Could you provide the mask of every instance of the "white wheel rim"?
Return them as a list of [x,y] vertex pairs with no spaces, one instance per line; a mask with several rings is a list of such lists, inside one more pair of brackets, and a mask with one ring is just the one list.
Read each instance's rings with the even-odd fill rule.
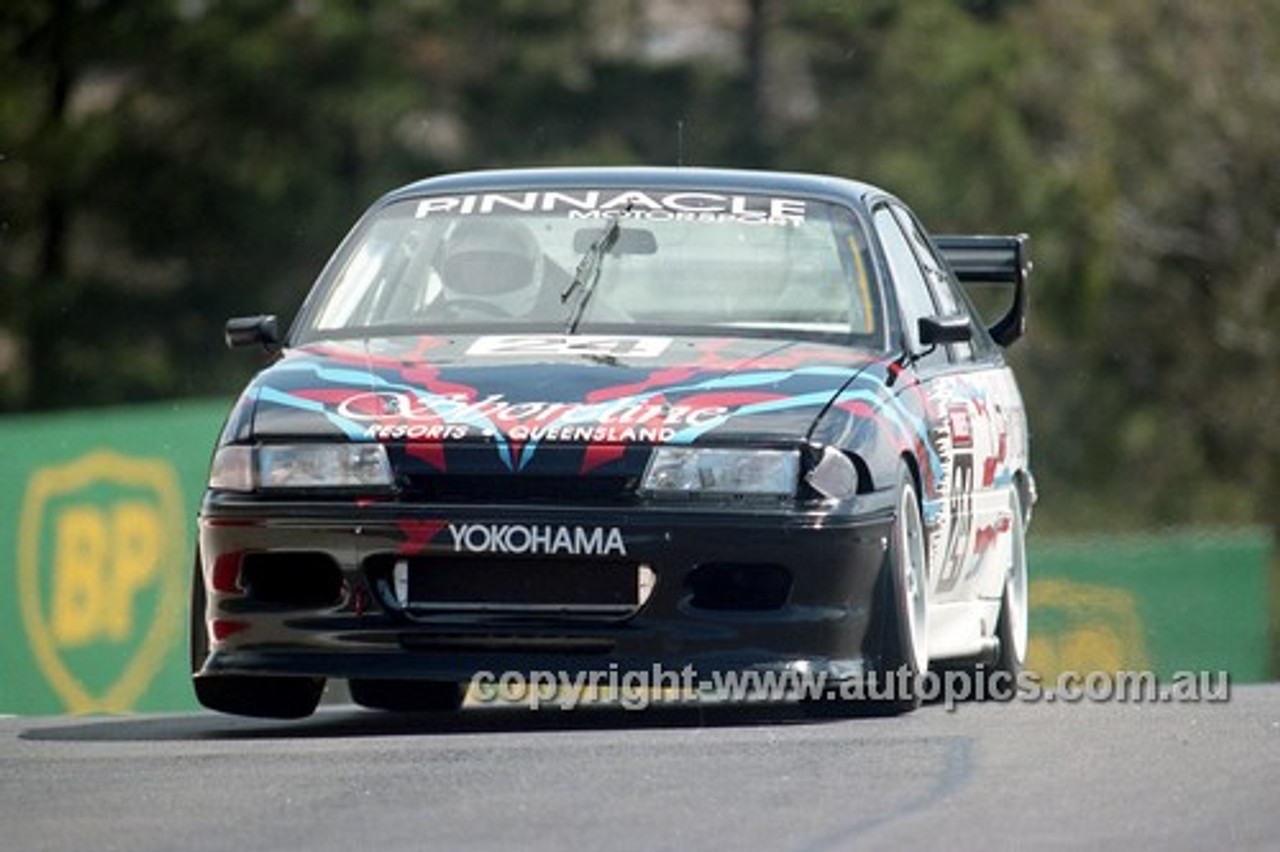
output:
[[916,672],[924,672],[928,665],[928,617],[926,561],[923,526],[913,490],[904,487],[899,508],[900,517],[898,546],[903,558],[901,584],[908,637],[910,642],[909,655]]

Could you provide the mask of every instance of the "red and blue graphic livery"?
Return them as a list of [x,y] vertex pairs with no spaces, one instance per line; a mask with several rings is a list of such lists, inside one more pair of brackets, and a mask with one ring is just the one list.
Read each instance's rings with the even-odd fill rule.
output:
[[[192,664],[196,694],[208,708],[247,715],[298,717],[313,712],[327,678],[346,678],[357,703],[385,709],[457,708],[473,675],[482,671],[772,670],[822,674],[833,681],[922,671],[940,661],[1016,672],[1027,650],[1025,530],[1034,496],[1022,399],[1000,351],[1022,333],[1028,265],[1024,237],[930,237],[898,198],[867,184],[821,176],[701,169],[557,169],[483,172],[434,178],[394,191],[374,204],[335,253],[283,339],[270,316],[230,320],[228,341],[264,345],[272,357],[234,406],[216,448],[201,512],[193,597]],[[1009,311],[988,329],[970,304],[964,282],[1001,284],[1012,294]],[[906,693],[888,704],[901,711],[919,700]]]

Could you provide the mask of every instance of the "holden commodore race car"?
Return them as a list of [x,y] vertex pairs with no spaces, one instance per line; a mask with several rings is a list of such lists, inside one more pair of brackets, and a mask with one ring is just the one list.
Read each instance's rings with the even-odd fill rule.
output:
[[[1001,350],[1023,334],[1028,270],[1025,236],[931,237],[901,200],[871,185],[826,176],[689,168],[577,168],[492,171],[434,177],[389,192],[361,218],[328,263],[284,336],[272,316],[241,316],[226,324],[229,344],[265,346],[270,358],[233,406],[215,449],[198,520],[191,637],[193,687],[202,705],[228,713],[297,719],[315,711],[327,678],[345,679],[356,704],[389,710],[457,708],[479,672],[697,672],[788,672],[821,682],[820,701],[831,701],[833,686],[905,672],[907,684],[939,663],[1017,673],[1027,648],[1027,572],[1024,536],[1035,494],[1023,402]],[[1009,298],[989,328],[966,292],[964,282],[996,284]],[[886,699],[895,712],[916,706],[920,691],[908,687]]]

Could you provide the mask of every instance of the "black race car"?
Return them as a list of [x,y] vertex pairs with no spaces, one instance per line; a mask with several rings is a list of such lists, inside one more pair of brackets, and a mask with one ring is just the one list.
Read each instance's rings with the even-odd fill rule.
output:
[[[507,679],[553,672],[570,684],[587,673],[681,673],[686,692],[733,673],[787,674],[817,702],[849,697],[847,686],[897,676],[898,691],[874,696],[896,711],[914,706],[931,662],[1016,674],[1027,647],[1027,585],[1023,535],[1034,498],[1023,403],[1000,350],[1023,333],[1027,271],[1025,237],[930,237],[903,203],[875,186],[824,176],[685,168],[577,168],[478,172],[432,178],[393,191],[375,203],[337,250],[283,338],[270,315],[229,320],[228,343],[264,346],[273,356],[234,405],[216,448],[201,509],[193,589],[192,672],[197,699],[216,711],[295,718],[313,713],[327,678],[347,679],[355,702],[383,709],[457,708],[476,676]],[[988,329],[957,281],[1002,284],[1010,305]]]

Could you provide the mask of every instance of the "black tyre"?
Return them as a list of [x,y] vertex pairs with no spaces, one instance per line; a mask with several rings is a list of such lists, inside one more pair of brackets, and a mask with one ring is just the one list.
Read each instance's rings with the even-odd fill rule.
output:
[[1010,499],[1011,526],[1010,554],[997,624],[998,652],[988,676],[987,697],[998,700],[1005,700],[1013,697],[1018,678],[1024,667],[1029,639],[1029,593],[1025,539],[1025,520],[1020,492],[1014,487]]
[[392,712],[455,711],[460,708],[465,697],[464,685],[448,681],[367,679],[351,679],[348,684],[351,697],[356,704],[367,708]]
[[872,674],[880,683],[868,684],[872,700],[889,712],[906,712],[919,706],[918,680],[928,669],[928,574],[926,538],[920,502],[913,478],[904,469],[899,487],[894,523],[878,606],[882,615],[880,661]]
[[901,475],[895,506],[895,518],[885,560],[876,586],[872,620],[863,657],[870,663],[862,681],[855,690],[850,683],[828,692],[826,697],[807,705],[815,715],[895,715],[913,710],[920,705],[919,682],[929,665],[928,652],[927,550],[922,512],[913,477],[904,469]]
[[197,550],[193,572],[189,619],[189,646],[190,670],[193,675],[202,669],[208,654],[207,611],[207,598],[202,574],[200,554]]

